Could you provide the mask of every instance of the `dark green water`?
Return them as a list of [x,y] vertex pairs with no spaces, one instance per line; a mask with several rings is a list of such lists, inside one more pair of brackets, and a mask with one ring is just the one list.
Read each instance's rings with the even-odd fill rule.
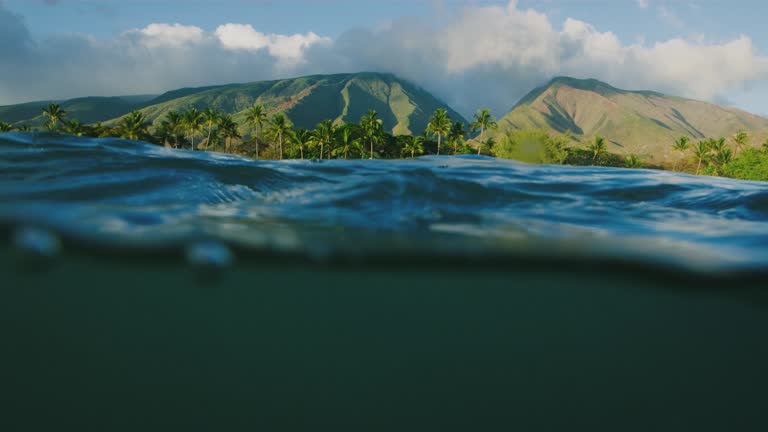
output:
[[604,272],[563,273],[521,269],[391,268],[387,266],[350,269],[324,266],[280,264],[238,266],[213,279],[201,276],[182,262],[113,261],[87,255],[70,257],[51,266],[27,267],[23,258],[5,251],[0,257],[5,283],[0,292],[0,337],[3,346],[1,430],[552,430],[764,430],[768,358],[768,311],[762,284],[735,280],[727,290],[691,282]]
[[766,293],[766,185],[646,171],[531,166],[479,158],[428,158],[414,162],[255,163],[237,158],[170,151],[125,141],[72,139],[47,135],[13,135],[0,143],[0,431],[61,430],[455,430],[766,431],[768,297]]

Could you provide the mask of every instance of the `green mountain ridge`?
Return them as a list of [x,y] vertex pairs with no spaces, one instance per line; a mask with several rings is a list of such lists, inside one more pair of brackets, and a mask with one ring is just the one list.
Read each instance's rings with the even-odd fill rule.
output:
[[619,89],[598,80],[566,77],[556,77],[546,85],[535,89],[521,99],[512,109],[498,121],[497,139],[505,132],[516,129],[543,129],[556,133],[571,132],[577,141],[586,141],[597,135],[602,136],[608,141],[608,150],[621,155],[636,154],[651,162],[669,164],[682,156],[670,148],[675,138],[685,135],[695,140],[710,137],[728,137],[740,131],[749,132],[753,137],[751,144],[757,147],[768,135],[768,119],[738,109],[651,91],[635,91]]
[[[245,123],[245,110],[255,103],[264,105],[269,115],[283,111],[297,128],[313,129],[320,121],[331,119],[341,123],[356,123],[369,109],[377,110],[386,131],[396,134],[420,133],[425,129],[431,115],[438,108],[446,108],[454,121],[467,122],[460,114],[420,87],[389,74],[364,72],[359,73],[307,76],[289,79],[177,89],[144,101],[135,101],[128,98],[82,98],[61,102],[62,108],[68,112],[68,118],[73,118],[85,123],[103,122],[107,125],[114,125],[123,116],[134,110],[141,110],[150,122],[158,123],[171,111],[195,108],[202,110],[211,107],[232,115],[236,122],[243,124],[242,130],[246,135],[252,132]],[[42,125],[44,121],[40,111],[48,102],[34,103],[0,107],[0,119],[17,124]]]
[[58,103],[67,112],[69,117],[76,119],[84,123],[93,123],[109,120],[124,115],[133,110],[142,108],[152,100],[156,98],[156,95],[138,95],[134,96],[96,97],[84,97],[65,100],[51,100],[30,102],[14,105],[0,106],[0,119],[17,125],[42,126],[46,121],[41,111],[51,103]]

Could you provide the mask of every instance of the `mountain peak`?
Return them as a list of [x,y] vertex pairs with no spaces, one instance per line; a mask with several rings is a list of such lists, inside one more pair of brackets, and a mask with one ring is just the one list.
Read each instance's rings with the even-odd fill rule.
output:
[[655,163],[667,163],[677,155],[671,151],[671,141],[684,135],[696,139],[711,137],[727,137],[741,130],[756,132],[756,138],[762,137],[768,129],[768,120],[733,108],[647,91],[624,90],[595,79],[581,79],[559,75],[528,94],[518,102],[512,110],[499,121],[501,127],[500,132],[511,129],[545,129],[557,133],[569,131],[575,135],[577,140],[588,140],[597,135],[605,137],[609,144],[609,150],[619,154],[638,154]]
[[610,97],[619,94],[635,94],[664,97],[661,93],[643,90],[626,90],[617,88],[605,82],[592,78],[577,78],[566,76],[556,76],[546,84],[533,90],[521,99],[514,107],[532,103],[543,94],[563,87],[595,93],[604,97]]
[[581,90],[592,91],[599,93],[616,93],[622,91],[606,83],[593,78],[583,79],[576,78],[565,76],[559,76],[554,78],[549,82],[548,87],[565,86]]

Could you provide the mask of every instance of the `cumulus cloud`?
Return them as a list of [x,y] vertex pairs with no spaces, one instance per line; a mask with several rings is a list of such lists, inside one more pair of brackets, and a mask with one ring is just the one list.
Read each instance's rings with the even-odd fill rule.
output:
[[129,31],[128,34],[133,34],[139,37],[142,43],[149,48],[155,48],[165,46],[177,47],[185,45],[198,44],[203,41],[204,33],[201,28],[194,26],[185,26],[177,23],[173,24],[156,23],[151,24],[144,28]]
[[255,51],[266,49],[271,55],[287,65],[295,65],[301,62],[305,51],[312,46],[319,43],[327,44],[331,42],[330,38],[321,37],[312,32],[304,34],[285,35],[275,34],[266,34],[256,31],[250,24],[236,24],[230,23],[217,27],[215,34],[224,49]]
[[557,75],[600,79],[622,88],[655,90],[678,95],[713,101],[754,81],[768,81],[768,58],[759,56],[750,38],[745,36],[719,43],[709,43],[705,40],[673,39],[649,45],[644,43],[624,44],[614,33],[599,30],[589,23],[568,18],[557,28],[544,13],[520,7],[512,0],[507,6],[468,7],[436,29],[426,29],[423,22],[403,21],[379,30],[357,30],[342,36],[328,49],[309,53],[308,64],[318,68],[327,63],[348,68],[389,71],[420,84],[440,96],[463,113],[469,113],[481,106],[489,106],[497,112],[505,112],[528,91]]
[[0,57],[0,105],[34,100],[57,99],[84,96],[157,93],[182,87],[280,78],[293,73],[292,69],[302,65],[304,51],[316,44],[328,43],[328,39],[310,33],[303,35],[264,35],[264,42],[258,47],[251,38],[249,46],[232,46],[231,25],[223,25],[211,33],[198,27],[179,24],[155,23],[140,29],[132,29],[111,40],[101,40],[87,35],[69,34],[35,39],[29,32],[21,16],[11,13],[0,3],[0,38],[4,44]]
[[212,31],[180,24],[155,23],[141,29],[130,30],[114,40],[97,40],[87,36],[65,35],[35,41],[19,17],[0,7],[0,35],[6,44],[0,58],[13,58],[12,67],[0,69],[0,104],[35,99],[155,92],[187,86],[269,79],[307,74],[367,71],[392,72],[429,90],[466,115],[484,105],[501,115],[529,90],[556,75],[598,78],[622,88],[647,89],[713,101],[755,82],[768,82],[768,58],[759,56],[749,36],[714,43],[701,39],[673,39],[653,44],[641,42],[626,45],[612,32],[600,30],[586,22],[569,18],[554,24],[545,13],[519,7],[515,0],[504,6],[472,6],[447,17],[439,26],[413,19],[400,19],[374,29],[351,29],[334,40],[312,33],[287,35],[262,33],[248,24],[235,23],[223,24]]

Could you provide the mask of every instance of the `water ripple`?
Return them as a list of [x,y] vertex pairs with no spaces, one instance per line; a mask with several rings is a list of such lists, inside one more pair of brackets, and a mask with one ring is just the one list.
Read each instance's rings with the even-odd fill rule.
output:
[[125,140],[84,138],[38,133],[0,135],[0,220],[6,225],[43,227],[71,237],[116,248],[188,244],[192,241],[211,241],[257,249],[288,250],[315,254],[342,251],[359,255],[413,251],[426,255],[524,253],[588,256],[621,255],[634,259],[664,261],[702,270],[763,269],[768,262],[768,188],[766,184],[648,170],[531,165],[477,156],[423,158],[399,161],[254,161],[231,155],[175,150]]

